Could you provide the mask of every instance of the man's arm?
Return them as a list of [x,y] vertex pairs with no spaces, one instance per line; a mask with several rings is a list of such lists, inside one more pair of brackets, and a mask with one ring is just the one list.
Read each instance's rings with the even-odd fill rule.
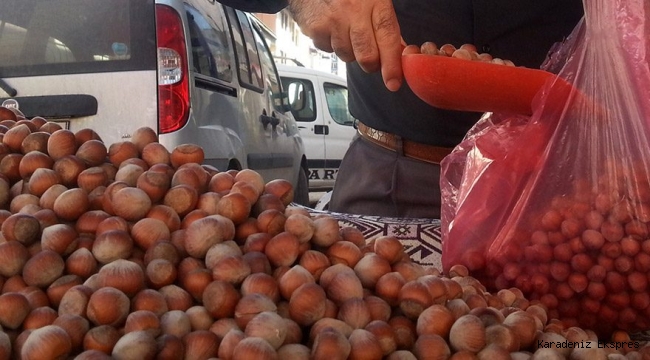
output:
[[249,12],[270,13],[268,14],[276,13],[285,8],[288,4],[287,0],[217,0],[221,3],[227,6],[229,6],[242,11]]

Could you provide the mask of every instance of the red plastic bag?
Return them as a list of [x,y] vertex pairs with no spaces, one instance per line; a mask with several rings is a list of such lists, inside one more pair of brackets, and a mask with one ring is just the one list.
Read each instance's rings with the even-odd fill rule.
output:
[[560,79],[546,85],[535,99],[533,116],[487,113],[468,134],[465,139],[441,164],[443,271],[459,263],[467,266],[475,277],[492,289],[518,287],[531,300],[537,299],[549,308],[550,314],[566,323],[592,329],[604,337],[619,329],[631,332],[650,329],[650,57],[650,10],[646,0],[584,0],[585,16],[570,36],[542,67],[547,70],[557,72]]

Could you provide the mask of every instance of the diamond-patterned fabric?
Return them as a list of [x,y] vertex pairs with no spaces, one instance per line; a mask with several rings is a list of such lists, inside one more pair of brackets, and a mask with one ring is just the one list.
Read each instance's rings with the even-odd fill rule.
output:
[[[372,216],[349,214],[317,210],[311,208],[305,207],[311,214],[327,214],[338,220],[341,227],[351,226],[358,228],[363,234],[367,241],[380,236],[390,235],[395,237],[403,243],[406,252],[414,262],[427,267],[432,267],[442,270],[441,259],[442,249],[441,242],[440,219],[426,219],[396,218]],[[292,204],[292,206],[301,206],[296,204]]]

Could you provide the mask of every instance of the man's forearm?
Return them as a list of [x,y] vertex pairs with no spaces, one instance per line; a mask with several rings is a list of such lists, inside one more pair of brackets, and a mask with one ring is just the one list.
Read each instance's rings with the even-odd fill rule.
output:
[[249,12],[272,13],[276,13],[285,8],[288,4],[288,0],[217,0],[222,4],[244,11]]

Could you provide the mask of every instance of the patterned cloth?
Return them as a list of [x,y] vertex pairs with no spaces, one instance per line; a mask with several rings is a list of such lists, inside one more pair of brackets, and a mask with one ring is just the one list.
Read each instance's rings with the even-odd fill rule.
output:
[[[426,267],[434,267],[438,269],[442,269],[441,257],[442,252],[441,239],[440,219],[399,218],[381,217],[339,213],[330,211],[320,210],[305,207],[312,215],[321,214],[327,214],[338,220],[341,227],[351,226],[359,229],[367,240],[382,236],[393,236],[400,240],[404,246],[406,252],[414,262]],[[292,206],[301,206],[296,204],[292,204]]]

